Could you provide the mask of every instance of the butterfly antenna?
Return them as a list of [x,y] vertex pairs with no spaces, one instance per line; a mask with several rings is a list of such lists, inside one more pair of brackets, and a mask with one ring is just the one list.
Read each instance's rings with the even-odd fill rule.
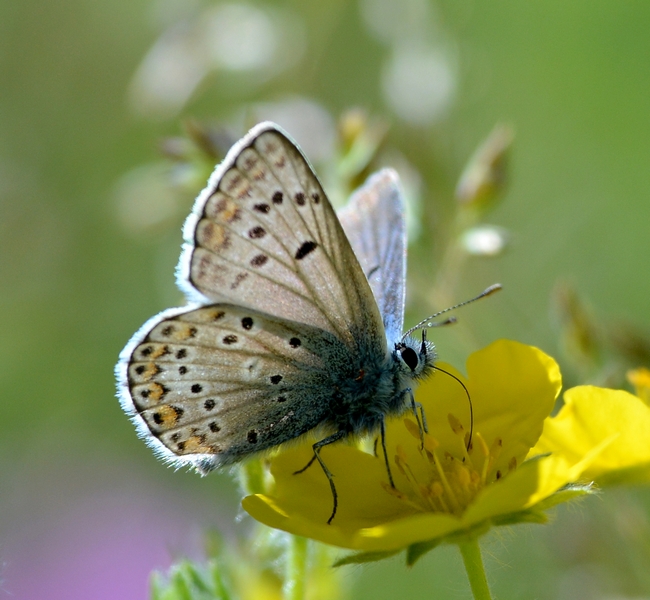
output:
[[471,450],[472,444],[474,424],[474,419],[473,406],[469,392],[467,388],[461,379],[449,372],[437,366],[434,366],[434,369],[443,373],[451,377],[459,383],[463,388],[467,396],[469,405],[470,415],[470,422],[469,437],[466,443],[466,448],[468,452]]
[[493,284],[475,297],[440,311],[430,316],[423,320],[403,334],[402,340],[407,337],[413,332],[420,329],[446,325],[451,324],[456,322],[456,318],[452,317],[440,322],[431,322],[431,320],[443,314],[469,304],[492,294],[502,289],[501,284]]

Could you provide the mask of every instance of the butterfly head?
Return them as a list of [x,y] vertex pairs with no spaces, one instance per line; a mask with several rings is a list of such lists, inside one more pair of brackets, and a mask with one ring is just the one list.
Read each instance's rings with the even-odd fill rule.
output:
[[426,377],[433,368],[436,357],[436,355],[433,343],[426,339],[426,329],[422,329],[422,339],[418,341],[415,337],[407,336],[403,337],[399,342],[395,344],[394,356],[399,365],[402,372],[409,375],[413,378],[418,379]]

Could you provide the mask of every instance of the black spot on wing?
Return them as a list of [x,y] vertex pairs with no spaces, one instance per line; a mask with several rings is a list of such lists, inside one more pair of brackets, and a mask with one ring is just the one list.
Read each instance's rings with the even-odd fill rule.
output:
[[300,260],[315,250],[318,246],[317,242],[311,241],[305,241],[300,247],[297,251],[294,257],[298,260]]
[[248,277],[248,273],[240,273],[236,275],[235,279],[229,288],[233,290],[237,288],[241,283],[243,281]]
[[251,266],[258,267],[263,266],[268,260],[268,256],[267,256],[263,254],[259,254],[252,258],[250,262]]
[[264,237],[265,234],[266,236],[266,231],[263,227],[259,226],[258,226],[251,228],[248,232],[248,236],[252,239],[258,239]]

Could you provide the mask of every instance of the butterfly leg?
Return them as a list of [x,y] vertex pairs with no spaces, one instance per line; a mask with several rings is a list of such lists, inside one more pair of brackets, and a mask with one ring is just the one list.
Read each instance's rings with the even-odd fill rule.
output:
[[390,484],[393,489],[396,489],[393,479],[390,467],[389,462],[386,445],[385,436],[385,422],[382,417],[380,424],[380,431],[381,443],[385,461],[385,464]]
[[428,433],[428,426],[425,413],[422,404],[416,401],[415,406],[418,410],[419,409],[422,422],[422,426],[424,433]]
[[[415,401],[413,392],[411,388],[405,388],[404,393],[410,395],[410,400],[411,408],[417,423],[420,434],[421,450],[424,449],[424,434],[428,432],[428,428],[425,414],[421,403]],[[419,408],[419,414],[417,413]]]
[[298,470],[293,473],[295,475],[300,474],[307,470],[315,461],[317,458],[315,451],[314,454],[308,463],[302,468]]
[[334,443],[347,436],[347,432],[341,430],[312,445],[314,455],[305,467],[293,473],[295,474],[299,474],[303,472],[312,465],[315,460],[318,461],[329,482],[333,500],[333,508],[332,513],[327,522],[330,525],[336,514],[338,505],[338,496],[333,479],[333,475],[329,470],[320,456],[320,451],[323,447]]

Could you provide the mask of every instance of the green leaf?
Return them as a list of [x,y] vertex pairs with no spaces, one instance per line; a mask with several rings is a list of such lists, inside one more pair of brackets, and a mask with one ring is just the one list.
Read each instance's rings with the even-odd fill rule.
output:
[[374,552],[365,552],[350,554],[336,561],[332,566],[334,567],[338,567],[351,564],[359,564],[375,562],[391,557],[401,552],[401,549],[397,550]]
[[539,502],[532,507],[531,508],[537,511],[543,511],[553,507],[558,504],[572,500],[590,494],[598,493],[592,484],[585,485],[573,484],[569,484],[545,499]]
[[176,600],[193,600],[192,596],[192,592],[184,574],[184,565],[179,565],[172,574],[170,578],[170,588],[174,595],[170,597]]
[[214,591],[214,595],[217,600],[231,600],[232,596],[224,580],[222,569],[219,563],[215,561],[210,566],[210,572]]
[[410,567],[414,565],[421,557],[439,545],[444,540],[441,538],[437,538],[435,539],[410,545],[407,549],[406,556],[406,564]]
[[548,516],[542,512],[537,510],[527,509],[529,510],[520,511],[497,516],[491,519],[492,523],[496,526],[507,526],[524,523],[545,524],[548,522]]

